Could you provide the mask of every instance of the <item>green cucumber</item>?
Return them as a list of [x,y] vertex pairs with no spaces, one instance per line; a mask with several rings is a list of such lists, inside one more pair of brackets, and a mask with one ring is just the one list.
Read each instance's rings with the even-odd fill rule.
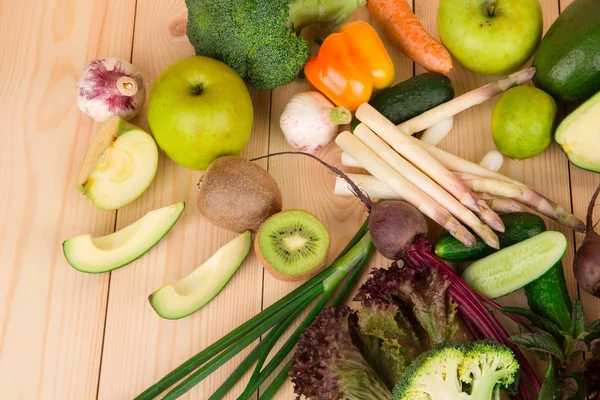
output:
[[[542,218],[534,214],[523,212],[517,212],[500,215],[505,227],[505,232],[496,232],[500,243],[500,248],[504,248],[520,242],[536,235],[546,230],[545,224]],[[475,235],[477,240],[475,246],[471,248],[467,247],[447,232],[444,232],[438,241],[435,246],[435,254],[440,258],[444,260],[455,261],[470,261],[479,259],[493,253],[498,250],[486,245],[481,238]]]
[[589,98],[600,90],[600,64],[598,57],[600,50],[600,0],[575,0],[566,8],[554,22],[542,40],[535,54],[532,64],[536,69],[536,73],[532,80],[534,85],[564,103],[579,103]]
[[561,262],[557,262],[545,273],[539,278],[525,286],[524,289],[528,302],[529,308],[537,314],[546,318],[553,322],[563,331],[569,331],[572,321],[572,303],[568,292],[563,268]]
[[[560,329],[568,330],[571,324],[572,304],[567,288],[564,272],[561,262],[557,262],[542,276],[525,286],[524,290],[531,310],[555,323]],[[501,215],[506,231],[498,234],[501,249],[507,247],[546,231],[544,221],[537,215],[525,212],[520,212]],[[476,245],[472,248],[466,247],[447,232],[444,232],[436,244],[435,249],[436,255],[442,259],[452,261],[471,261],[481,258],[498,251],[486,245],[478,236]]]
[[[450,79],[445,75],[434,73],[424,73],[385,89],[380,92],[369,101],[370,106],[371,105],[393,123],[397,125],[421,114],[430,109],[450,100],[454,97],[454,90]],[[354,118],[351,123],[351,132],[361,122]]]
[[494,299],[508,294],[521,288],[542,276],[555,264],[560,261],[567,248],[567,240],[562,233],[555,231],[547,231],[514,245],[505,248],[473,263],[463,272],[462,278],[473,289],[490,298]]

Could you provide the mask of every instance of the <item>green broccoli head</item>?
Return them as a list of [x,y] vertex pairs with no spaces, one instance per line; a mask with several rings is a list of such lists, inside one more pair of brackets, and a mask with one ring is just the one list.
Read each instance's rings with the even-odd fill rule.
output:
[[[220,60],[227,64],[257,89],[270,89],[291,82],[299,73],[308,59],[310,51],[308,42],[297,34],[297,30],[307,24],[318,22],[340,23],[347,18],[353,10],[364,4],[363,0],[324,0],[318,1],[294,0],[186,0],[188,11],[187,34],[197,54]],[[294,17],[290,16],[290,7],[294,12]]]
[[441,344],[424,353],[412,363],[394,389],[392,400],[476,400],[491,399],[497,385],[507,387],[514,382],[519,369],[519,365],[510,349],[498,343],[491,341],[482,341],[466,344],[457,344],[447,343]]
[[507,347],[497,342],[489,340],[473,342],[469,347],[464,359],[459,368],[459,376],[462,382],[466,383],[471,385],[471,398],[476,399],[485,397],[489,391],[491,396],[491,391],[497,383],[506,389],[515,381],[519,366],[512,351]]

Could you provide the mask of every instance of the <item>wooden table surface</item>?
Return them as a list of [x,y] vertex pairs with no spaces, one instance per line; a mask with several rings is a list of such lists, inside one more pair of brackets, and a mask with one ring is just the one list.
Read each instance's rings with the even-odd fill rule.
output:
[[[169,321],[159,318],[147,302],[147,295],[167,282],[184,277],[235,235],[212,225],[200,216],[195,205],[196,185],[201,173],[180,167],[161,155],[156,180],[142,198],[115,212],[101,211],[75,189],[75,179],[87,147],[98,126],[75,106],[75,89],[80,71],[91,59],[112,56],[131,61],[142,73],[149,89],[156,76],[171,62],[194,52],[186,36],[186,8],[183,0],[0,0],[0,114],[2,121],[0,153],[0,391],[2,400],[130,399],[181,363],[293,289],[297,284],[279,282],[264,272],[252,254],[221,294],[204,309],[183,320]],[[157,246],[129,266],[101,275],[82,274],[71,268],[62,256],[61,241],[79,234],[105,235],[124,227],[151,210],[183,200],[188,203],[183,217]],[[262,163],[281,185],[285,208],[304,208],[322,218],[332,233],[332,258],[345,244],[366,216],[357,199],[333,197],[334,177],[309,159],[278,157]],[[534,160],[506,162],[501,171],[529,185],[581,216],[600,176],[571,166],[555,144]],[[308,88],[304,82],[298,81],[271,91],[250,90],[255,108],[254,130],[243,156],[250,157],[289,149],[279,128],[278,118],[291,94]],[[494,100],[460,113],[450,134],[439,146],[476,162],[488,151],[494,149],[489,123]],[[571,296],[581,299],[589,319],[600,318],[600,301],[577,289],[571,266],[574,252],[582,237],[549,221],[548,228],[565,232],[570,244],[563,263]],[[188,393],[190,399],[206,399],[248,352],[242,353]],[[494,80],[459,68],[450,76],[458,95]],[[437,0],[414,0],[416,13],[429,32],[436,33]],[[386,41],[395,63],[399,82],[423,71]],[[545,30],[570,0],[542,0]],[[340,151],[333,144],[320,152],[321,157],[340,166]],[[503,300],[512,304],[524,304],[523,294],[517,293]],[[276,398],[292,399],[289,381]],[[147,129],[145,108],[133,122]],[[366,19],[379,28],[364,8],[352,17]],[[386,261],[378,255],[371,265],[386,266]],[[227,398],[234,399],[243,386],[239,383]]]

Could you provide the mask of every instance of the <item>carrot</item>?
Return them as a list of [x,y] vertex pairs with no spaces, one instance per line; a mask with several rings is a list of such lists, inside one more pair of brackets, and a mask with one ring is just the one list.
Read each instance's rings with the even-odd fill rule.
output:
[[387,35],[409,58],[428,71],[446,74],[453,70],[452,60],[449,52],[440,42],[435,39],[426,31],[412,11],[410,6],[406,0],[368,0],[367,5],[370,12],[383,27]]

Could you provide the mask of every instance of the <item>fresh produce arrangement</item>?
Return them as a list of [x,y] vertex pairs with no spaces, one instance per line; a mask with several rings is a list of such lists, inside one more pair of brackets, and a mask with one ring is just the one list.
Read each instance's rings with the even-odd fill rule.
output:
[[[575,0],[542,38],[542,15],[539,0],[440,0],[437,16],[441,43],[427,32],[405,0],[320,0],[227,1],[188,0],[188,36],[198,55],[176,60],[159,75],[149,93],[147,116],[149,133],[126,121],[134,117],[145,101],[144,80],[132,64],[112,58],[94,60],[81,72],[76,101],[82,111],[102,123],[83,160],[76,185],[100,210],[116,210],[138,199],[153,182],[159,163],[159,149],[179,166],[204,171],[198,184],[197,205],[201,217],[219,228],[236,233],[211,256],[199,261],[195,270],[149,293],[149,303],[159,317],[175,321],[200,311],[226,287],[252,251],[266,271],[281,281],[306,281],[297,288],[179,366],[137,396],[136,400],[177,399],[260,338],[208,400],[223,399],[251,367],[253,371],[238,398],[272,399],[289,377],[299,398],[318,400],[499,400],[502,391],[516,400],[598,400],[600,396],[600,321],[587,322],[580,302],[569,297],[562,261],[570,238],[547,228],[541,215],[585,236],[573,260],[574,274],[582,290],[600,298],[600,245],[593,215],[600,185],[591,199],[585,223],[567,209],[526,185],[500,172],[505,156],[516,161],[536,157],[555,141],[575,166],[600,173],[600,69],[597,62],[600,8],[596,0]],[[336,259],[326,267],[333,236],[326,223],[307,210],[288,209],[278,182],[255,161],[272,157],[306,157],[335,175],[334,195],[356,197],[366,210],[367,219]],[[76,270],[88,273],[105,273],[131,263],[157,245],[181,217],[186,205],[181,202],[154,210],[123,229],[103,237],[77,236],[63,242],[64,257]],[[251,137],[254,109],[246,83],[260,90],[284,85],[297,78],[306,80],[311,89],[291,96],[279,119],[280,130],[293,151],[283,151],[247,160],[239,156]],[[490,123],[494,148],[477,164],[436,147],[446,136],[459,129],[455,115],[497,97]],[[365,6],[391,42],[427,72],[396,84],[394,62],[375,28],[365,21],[345,22],[356,9]],[[453,70],[453,58],[468,69],[488,75],[509,74],[457,97],[448,73]],[[342,150],[341,165],[364,170],[349,174],[319,158],[319,152],[333,142]],[[313,52],[301,30],[312,24],[326,24],[330,32]],[[390,261],[388,268],[373,268],[367,281],[354,290],[375,250]],[[523,289],[529,308],[502,307],[494,300]],[[541,357],[548,369],[541,381],[522,351]],[[429,239],[426,216],[445,230],[433,246]],[[584,102],[557,125],[557,110],[567,102]],[[496,316],[500,313],[519,326],[518,333],[511,336]],[[294,324],[294,328],[281,346],[275,344]],[[456,271],[442,260],[460,263]],[[345,305],[354,292],[354,309]],[[520,69],[535,54],[532,67]]]

